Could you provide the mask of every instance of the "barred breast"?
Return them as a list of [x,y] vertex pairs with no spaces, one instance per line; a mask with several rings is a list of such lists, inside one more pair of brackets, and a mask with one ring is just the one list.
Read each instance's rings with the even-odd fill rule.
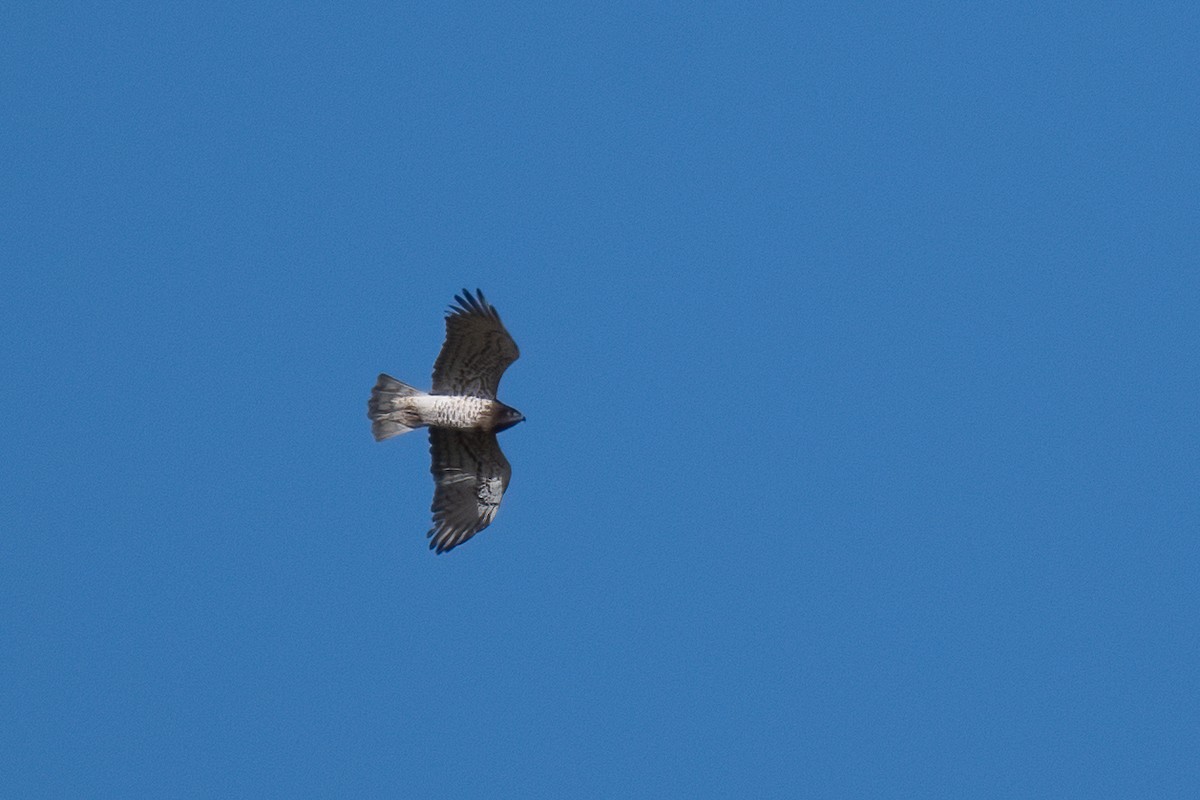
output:
[[414,404],[419,412],[423,423],[430,426],[463,429],[478,429],[491,420],[494,401],[483,398],[447,395],[425,395],[414,399]]

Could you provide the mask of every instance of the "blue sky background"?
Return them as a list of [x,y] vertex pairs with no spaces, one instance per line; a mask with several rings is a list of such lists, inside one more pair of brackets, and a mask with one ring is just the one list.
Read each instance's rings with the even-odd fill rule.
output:
[[[1200,14],[1194,4],[444,4],[13,4],[0,11],[3,171],[0,187],[0,633],[0,788],[10,797],[1195,797],[1200,789],[1197,602],[1200,178]],[[494,527],[445,557],[425,549],[432,484],[424,435],[373,443],[364,404],[380,370],[427,387],[447,304],[464,285],[487,292],[523,349],[500,394],[530,420],[501,436],[515,476]]]

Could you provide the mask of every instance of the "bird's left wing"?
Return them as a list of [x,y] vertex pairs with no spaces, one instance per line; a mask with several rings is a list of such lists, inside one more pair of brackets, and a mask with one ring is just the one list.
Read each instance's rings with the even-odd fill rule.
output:
[[435,492],[432,506],[433,526],[429,532],[430,548],[442,553],[452,549],[485,528],[493,521],[511,476],[511,466],[501,451],[495,433],[431,427],[429,431]]

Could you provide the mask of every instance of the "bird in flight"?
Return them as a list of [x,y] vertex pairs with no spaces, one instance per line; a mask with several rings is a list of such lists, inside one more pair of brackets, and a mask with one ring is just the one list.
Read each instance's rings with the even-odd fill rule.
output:
[[428,533],[430,548],[441,554],[461,544],[492,523],[511,477],[511,467],[498,445],[496,433],[526,420],[520,412],[496,400],[500,377],[519,356],[519,349],[503,325],[496,310],[477,288],[475,295],[464,289],[446,315],[446,338],[434,366],[431,392],[425,393],[386,374],[380,374],[367,406],[374,437],[379,441],[428,426],[435,491],[432,506],[433,526]]

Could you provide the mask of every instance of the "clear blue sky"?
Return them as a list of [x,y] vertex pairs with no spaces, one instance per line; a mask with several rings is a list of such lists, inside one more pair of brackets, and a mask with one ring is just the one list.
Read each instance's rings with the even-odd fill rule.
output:
[[[1200,15],[1195,4],[465,4],[12,4],[0,13],[3,171],[0,187],[0,793],[7,797],[824,798],[869,797],[1198,797],[1200,338]],[[500,391],[529,421],[501,435],[515,475],[495,525],[441,558],[425,549],[432,485],[423,433],[375,444],[364,409],[378,371],[427,387],[449,301],[463,286],[485,290],[523,350]]]

